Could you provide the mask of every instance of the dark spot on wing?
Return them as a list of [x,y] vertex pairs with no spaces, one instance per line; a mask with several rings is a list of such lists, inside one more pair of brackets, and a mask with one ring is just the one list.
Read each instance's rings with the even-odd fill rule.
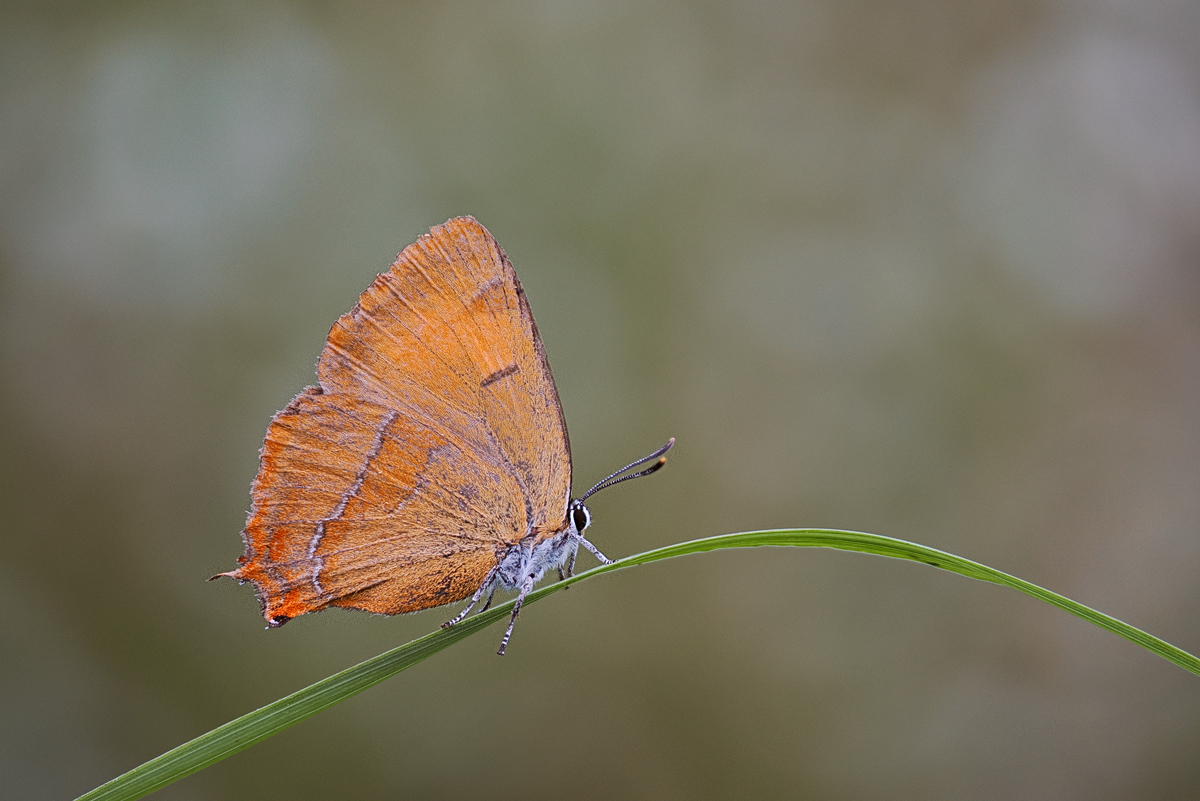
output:
[[489,375],[482,380],[481,387],[486,387],[508,376],[516,373],[519,369],[518,365],[514,363],[507,366]]

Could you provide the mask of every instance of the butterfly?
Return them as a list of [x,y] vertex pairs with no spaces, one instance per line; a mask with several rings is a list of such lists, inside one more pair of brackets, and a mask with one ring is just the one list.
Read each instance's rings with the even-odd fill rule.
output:
[[471,217],[458,217],[432,229],[403,250],[389,270],[377,276],[352,309],[333,325],[317,364],[318,385],[305,388],[270,422],[262,449],[238,569],[216,575],[254,583],[267,624],[277,628],[296,616],[334,606],[385,614],[412,612],[470,598],[465,608],[444,626],[458,624],[483,598],[486,611],[497,588],[519,593],[498,653],[503,656],[525,597],[548,571],[570,577],[581,545],[603,563],[611,563],[584,535],[592,519],[585,500],[599,490],[660,470],[673,441],[605,478],[575,500],[571,496],[572,465],[566,423],[545,351],[526,297],[505,253],[487,230]]

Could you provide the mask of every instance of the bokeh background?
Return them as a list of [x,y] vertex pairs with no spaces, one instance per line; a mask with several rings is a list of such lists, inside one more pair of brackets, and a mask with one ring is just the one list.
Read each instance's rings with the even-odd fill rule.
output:
[[[309,382],[328,328],[404,244],[452,215],[475,214],[508,250],[534,306],[572,430],[577,490],[675,435],[679,443],[663,473],[595,498],[593,540],[614,557],[704,535],[785,525],[853,528],[919,541],[1006,569],[1200,652],[1200,5],[1189,1],[982,0],[884,3],[816,1],[788,3],[97,3],[4,4],[0,35],[0,783],[13,798],[70,798],[222,722],[438,626],[448,609],[391,619],[334,610],[265,632],[250,587],[203,580],[234,565],[262,435],[273,413]],[[505,660],[493,656],[501,628],[470,639],[357,698],[159,793],[165,798],[608,798],[1179,799],[1200,797],[1200,680],[1120,639],[1016,593],[908,563],[837,552],[767,549],[690,557],[598,579],[528,609]]]

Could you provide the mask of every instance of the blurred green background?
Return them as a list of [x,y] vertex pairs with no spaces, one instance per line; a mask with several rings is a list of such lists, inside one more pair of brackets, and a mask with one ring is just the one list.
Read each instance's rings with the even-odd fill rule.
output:
[[[308,383],[328,328],[404,245],[446,217],[472,213],[491,230],[516,264],[544,336],[571,429],[577,491],[674,435],[679,442],[662,474],[595,498],[591,538],[612,557],[705,535],[783,525],[852,528],[919,541],[1008,570],[1135,624],[1195,653],[1200,648],[1200,6],[1195,2],[816,2],[716,3],[6,4],[0,15],[0,717],[0,783],[13,798],[68,798],[261,704],[437,627],[450,608],[392,619],[333,610],[266,632],[250,588],[203,580],[234,565],[262,436],[273,413]],[[495,658],[499,626],[296,728],[161,792],[162,799],[490,798],[1177,799],[1200,797],[1200,680],[1124,641],[1022,595],[916,565],[844,553],[767,549],[691,557],[594,580],[528,610],[505,659]]]

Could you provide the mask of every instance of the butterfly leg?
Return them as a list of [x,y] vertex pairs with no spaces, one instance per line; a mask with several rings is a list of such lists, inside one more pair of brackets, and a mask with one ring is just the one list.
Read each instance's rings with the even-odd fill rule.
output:
[[[564,581],[574,575],[573,571],[575,563],[576,555],[574,551],[572,551],[567,564],[565,567],[559,567],[558,572],[560,581]],[[564,590],[570,588],[569,586],[564,588]]]
[[526,578],[514,606],[508,627],[505,633],[498,651],[498,655],[503,656],[512,633],[516,620],[526,596],[533,588],[534,581],[532,576]]
[[[489,591],[487,602],[490,606],[492,595],[495,589],[494,580],[500,566],[496,566],[490,571],[465,608],[457,615],[453,619],[442,624],[440,628],[448,628],[456,624],[466,617],[471,610],[478,602],[485,591]],[[484,610],[488,607],[485,605]]]
[[487,599],[483,607],[478,611],[481,613],[487,610],[490,606],[492,602],[495,591],[495,587],[494,583],[491,589],[488,594]]
[[604,565],[613,564],[613,562],[605,556],[589,541],[585,538],[581,536],[578,540]]

